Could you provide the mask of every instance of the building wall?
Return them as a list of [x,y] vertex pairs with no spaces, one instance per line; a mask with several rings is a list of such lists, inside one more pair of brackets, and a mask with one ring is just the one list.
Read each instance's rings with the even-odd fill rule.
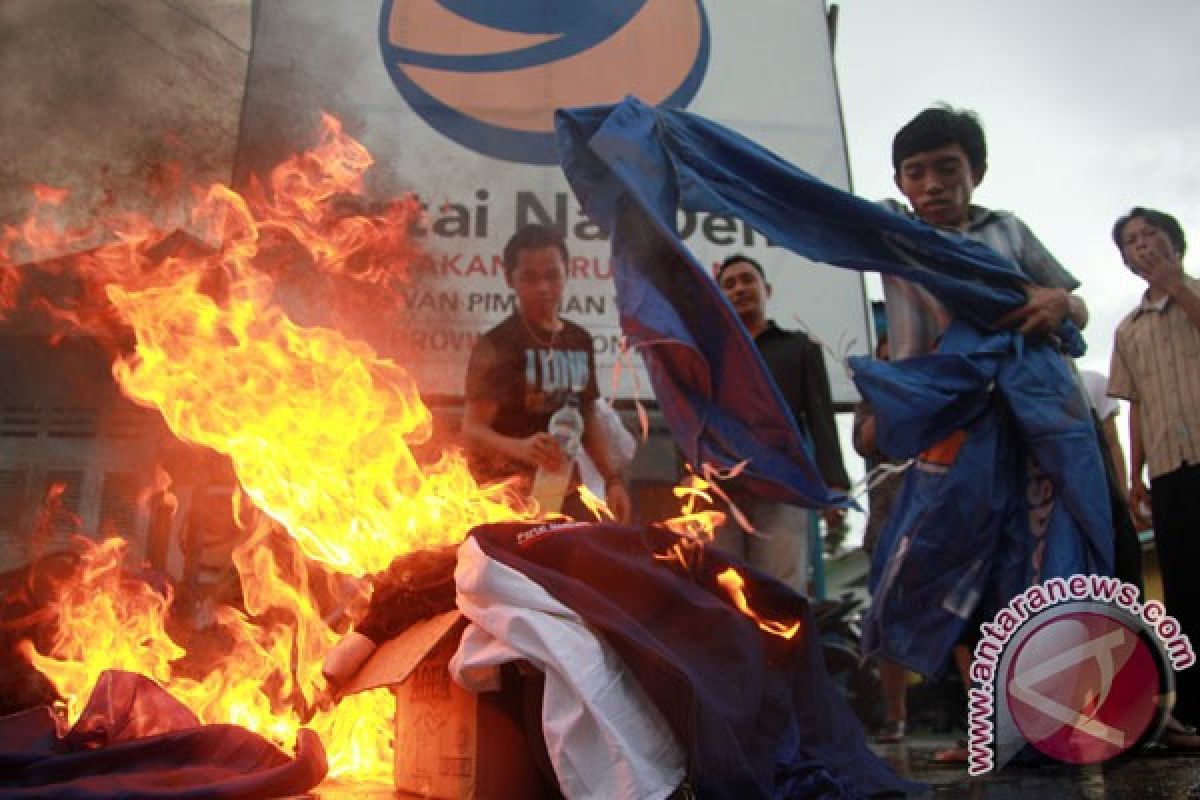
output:
[[164,187],[174,180],[171,163],[179,164],[181,181],[205,183],[230,180],[250,42],[251,0],[4,0],[0,8],[0,117],[0,224],[17,222],[30,211],[32,185],[43,184],[74,189],[62,212],[63,219],[76,224],[94,219],[114,196],[160,218],[174,212],[142,190]]

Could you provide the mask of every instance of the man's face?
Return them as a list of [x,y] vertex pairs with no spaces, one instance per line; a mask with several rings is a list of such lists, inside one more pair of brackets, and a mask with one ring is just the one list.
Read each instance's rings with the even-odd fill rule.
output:
[[973,170],[963,149],[958,143],[953,143],[917,153],[903,160],[895,176],[895,183],[920,218],[934,227],[964,229],[968,220],[970,200],[975,187],[983,177],[983,169]]
[[1137,274],[1145,276],[1142,265],[1149,254],[1154,251],[1163,256],[1170,256],[1175,250],[1166,232],[1140,217],[1134,216],[1123,227],[1120,234],[1121,252],[1126,265]]
[[739,316],[745,321],[753,321],[765,318],[767,300],[770,295],[770,289],[754,266],[745,262],[734,262],[723,271],[720,277],[720,288]]
[[561,250],[557,246],[550,245],[544,247],[518,250],[516,264],[509,277],[509,285],[515,292],[519,308],[526,317],[537,320],[547,320],[555,318],[564,293],[566,274],[565,265]]

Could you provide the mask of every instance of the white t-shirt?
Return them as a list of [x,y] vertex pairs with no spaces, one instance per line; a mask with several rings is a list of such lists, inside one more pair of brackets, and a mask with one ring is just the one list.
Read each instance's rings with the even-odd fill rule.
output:
[[1087,393],[1091,406],[1096,412],[1098,417],[1103,421],[1119,413],[1119,404],[1116,399],[1107,395],[1108,378],[1103,374],[1094,370],[1079,369],[1079,373]]
[[[614,460],[613,467],[619,470],[624,470],[632,460],[638,443],[625,427],[620,417],[607,400],[601,396],[593,402],[593,415],[608,442],[610,458]],[[581,480],[599,499],[604,500],[606,487],[603,479],[593,461],[584,449],[580,448],[578,458]]]

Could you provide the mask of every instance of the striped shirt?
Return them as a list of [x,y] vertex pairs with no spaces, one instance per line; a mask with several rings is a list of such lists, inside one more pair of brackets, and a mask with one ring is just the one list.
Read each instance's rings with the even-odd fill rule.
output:
[[[1165,297],[1152,303],[1146,293],[1140,304],[1117,326],[1107,394],[1136,402],[1142,442],[1150,478],[1154,479],[1188,464],[1200,465],[1200,332],[1179,305]],[[1200,296],[1200,280],[1187,279],[1187,288]]]
[[[1014,261],[1032,283],[1043,287],[1073,290],[1081,284],[1054,257],[1020,219],[1009,212],[992,210],[972,205],[969,210],[968,228],[961,235],[989,246],[998,253]],[[932,351],[951,320],[950,312],[927,290],[901,278],[883,276],[890,353],[893,360],[923,355]],[[910,209],[889,198],[881,203],[890,210],[915,218]]]

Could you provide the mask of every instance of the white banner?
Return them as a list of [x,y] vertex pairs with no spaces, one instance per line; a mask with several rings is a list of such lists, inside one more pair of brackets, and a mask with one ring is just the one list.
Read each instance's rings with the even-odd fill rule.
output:
[[[401,293],[391,348],[415,374],[424,394],[460,396],[468,352],[477,337],[515,308],[499,262],[502,246],[517,226],[530,222],[551,223],[565,230],[571,255],[564,315],[593,332],[604,394],[634,395],[627,368],[617,388],[610,381],[620,339],[606,239],[581,213],[555,160],[551,128],[554,108],[614,102],[631,93],[648,102],[683,107],[733,128],[836,186],[847,187],[848,172],[823,0],[757,0],[747,3],[688,0],[380,0],[259,0],[257,4],[235,178],[239,183],[313,141],[321,110],[335,114],[375,158],[367,193],[380,200],[411,190],[428,206],[428,220],[417,232],[430,256]],[[868,313],[860,274],[810,264],[774,247],[736,220],[680,215],[681,230],[702,263],[715,263],[738,251],[761,260],[775,289],[770,313],[782,327],[807,329],[840,354],[866,352]],[[857,399],[843,368],[829,359],[835,401],[846,403]]]

